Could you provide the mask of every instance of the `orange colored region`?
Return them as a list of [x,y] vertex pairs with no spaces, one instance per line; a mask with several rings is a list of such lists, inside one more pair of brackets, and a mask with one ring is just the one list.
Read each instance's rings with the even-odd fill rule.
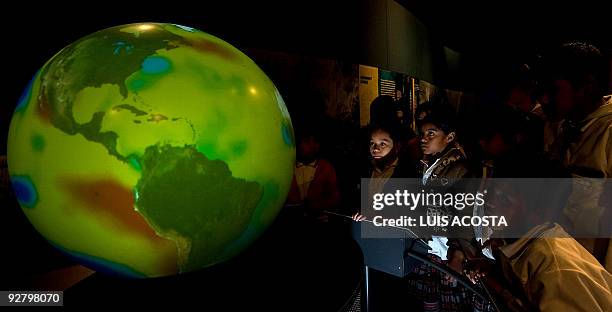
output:
[[[133,235],[142,236],[159,246],[159,251],[171,249],[176,249],[176,245],[171,241],[157,235],[142,216],[138,212],[134,210],[134,199],[131,190],[125,187],[116,181],[111,179],[92,180],[88,181],[80,178],[62,178],[62,184],[70,195],[75,199],[82,203],[81,208],[92,214],[111,218],[117,230],[129,232]],[[170,255],[160,269],[169,274],[177,271],[177,260],[175,252],[169,252],[165,254]]]
[[235,60],[236,56],[233,51],[225,47],[214,42],[202,39],[196,40],[190,40],[190,45],[198,51],[202,53],[209,54],[213,54],[224,59],[231,61]]

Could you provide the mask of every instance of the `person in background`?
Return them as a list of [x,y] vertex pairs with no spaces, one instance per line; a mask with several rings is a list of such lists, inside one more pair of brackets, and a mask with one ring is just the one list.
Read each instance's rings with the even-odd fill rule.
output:
[[500,174],[505,177],[530,178],[529,182],[506,179],[495,181],[488,186],[487,205],[491,214],[505,216],[508,226],[495,228],[494,238],[484,243],[492,248],[495,259],[495,263],[489,263],[482,281],[495,296],[497,303],[511,311],[610,311],[612,307],[612,295],[611,290],[612,277],[591,254],[564,230],[555,220],[560,215],[570,193],[572,184],[569,179],[547,179],[550,175],[535,164],[500,169]]
[[420,163],[420,175],[423,185],[434,184],[439,182],[442,178],[451,179],[459,179],[465,176],[469,171],[467,161],[467,157],[457,140],[457,129],[452,112],[444,110],[438,110],[430,113],[420,121],[421,149],[424,156]]
[[495,174],[495,169],[500,167],[523,166],[528,163],[543,163],[561,166],[560,162],[545,156],[542,146],[534,145],[531,136],[537,136],[538,134],[532,132],[529,120],[525,119],[523,113],[511,108],[504,106],[488,111],[487,117],[482,123],[477,137],[482,150],[483,162],[489,169],[485,177],[503,178]]
[[[379,193],[384,192],[385,185],[390,178],[405,178],[409,176],[399,157],[399,152],[401,148],[401,144],[398,138],[397,129],[393,127],[380,125],[373,125],[370,130],[369,150],[370,160],[370,165],[367,170],[362,176],[370,178],[368,185],[366,186],[370,199],[374,193]],[[366,219],[364,215],[358,212],[352,216],[355,221],[362,221]]]
[[[482,123],[478,137],[483,157],[481,171],[481,192],[485,190],[488,179],[511,178],[503,174],[510,172],[533,171],[529,174],[541,173],[541,175],[552,179],[571,177],[560,161],[547,157],[540,148],[530,143],[529,136],[532,134],[529,127],[524,124],[529,121],[524,119],[521,113],[509,107],[502,106],[487,113],[488,118]],[[481,227],[477,229],[477,238],[481,243],[489,237],[491,233],[490,227]],[[491,215],[484,206],[479,208],[478,215]],[[558,222],[566,225],[568,220],[559,219]]]
[[328,216],[325,211],[336,209],[340,201],[340,194],[337,183],[336,171],[331,163],[319,156],[321,145],[319,141],[317,133],[312,128],[304,128],[298,135],[297,154],[296,165],[290,191],[285,205],[301,207],[305,216],[309,219],[319,222],[328,222]]
[[[421,161],[421,181],[424,186],[431,186],[440,188],[447,192],[453,187],[461,184],[461,179],[472,177],[470,167],[467,162],[467,158],[460,145],[457,140],[457,130],[452,112],[445,110],[434,110],[421,120],[420,124],[421,134],[421,147],[424,157]],[[450,249],[451,255],[447,245],[448,238],[434,235],[430,244],[432,248],[431,252],[442,259],[447,259],[448,254],[449,264],[460,264],[452,260],[455,256],[462,257],[461,252],[454,248]],[[458,211],[449,211],[444,207],[433,208],[428,207],[427,216],[440,215],[450,215]],[[460,273],[463,269],[459,266],[451,267]]]
[[[399,158],[404,165],[405,173],[406,177],[416,177],[416,165],[421,156],[419,146],[418,138],[407,122],[406,114],[407,106],[406,100],[396,101],[390,96],[386,95],[380,95],[373,100],[370,106],[370,120],[368,134],[364,141],[369,141],[369,137],[374,127],[382,127],[393,130],[396,144],[400,147],[397,151]],[[409,172],[410,169],[414,169]]]
[[533,76],[533,71],[528,64],[514,65],[507,75],[508,78],[503,82],[502,93],[502,101],[505,107],[508,107],[515,111],[514,116],[519,116],[521,125],[529,135],[522,138],[522,145],[531,145],[529,148],[533,150],[543,150],[545,145],[544,142],[544,131],[547,118],[544,113],[542,105],[538,100],[538,95],[536,87],[537,83]]
[[[433,188],[442,193],[467,192],[468,184],[462,179],[472,177],[470,167],[467,162],[467,158],[457,140],[457,129],[453,112],[443,107],[432,108],[420,121],[421,147],[423,155],[421,162],[420,173],[421,184],[429,189]],[[462,311],[468,309],[474,303],[468,295],[469,291],[462,286],[458,285],[450,275],[436,270],[428,264],[424,263],[415,269],[409,283],[409,292],[424,300],[424,307],[439,305],[443,311]],[[474,235],[472,229],[461,229],[429,227],[433,232],[429,234],[429,257],[432,262],[446,265],[458,273],[462,273],[465,260],[464,246],[470,245]],[[460,211],[450,207],[436,206],[419,208],[425,210],[428,217],[471,214],[471,208]]]
[[547,157],[553,160],[557,161],[561,161],[560,149],[561,143],[560,139],[561,137],[562,125],[564,120],[553,111],[549,111],[550,105],[548,104],[548,100],[546,96],[543,96],[541,101],[545,117],[544,118],[543,132],[542,135],[543,150]]
[[[602,53],[595,46],[581,42],[569,42],[557,48],[543,58],[540,81],[543,92],[556,116],[562,120],[560,152],[561,160],[574,177],[574,189],[563,212],[574,224],[567,230],[605,266],[608,271],[612,270],[612,262],[606,260],[606,253],[610,252],[609,243],[610,233],[600,233],[598,226],[602,217],[611,215],[606,211],[612,208],[601,206],[599,198],[603,192],[604,180],[612,177],[612,97],[608,95],[609,65]],[[607,244],[597,243],[602,240],[607,240]]]
[[433,111],[435,103],[434,101],[428,101],[421,103],[416,109],[415,115],[415,119],[418,125],[427,115],[428,115]]
[[[417,176],[416,165],[420,152],[416,149],[418,140],[412,130],[402,123],[399,117],[397,104],[390,95],[380,95],[374,99],[370,105],[370,121],[367,127],[363,128],[362,142],[363,146],[359,155],[362,165],[359,169],[360,177],[373,179],[366,185],[361,185],[361,179],[358,183],[358,189],[366,187],[369,193],[382,192],[384,185],[389,178],[412,178]],[[367,219],[360,210],[353,214],[353,220],[360,221]]]
[[537,83],[533,76],[533,72],[531,68],[528,64],[523,63],[523,64],[513,66],[507,76],[508,78],[504,83],[505,85],[502,91],[504,104],[517,110],[527,114],[532,114],[541,118],[543,118],[544,114],[542,106],[537,97]]

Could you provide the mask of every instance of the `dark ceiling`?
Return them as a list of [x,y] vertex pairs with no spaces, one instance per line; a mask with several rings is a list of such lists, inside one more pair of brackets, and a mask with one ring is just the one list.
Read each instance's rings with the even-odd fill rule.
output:
[[[42,2],[31,8],[30,2],[18,2],[9,8],[0,24],[5,29],[4,37],[22,47],[32,48],[28,51],[12,50],[22,58],[27,57],[36,67],[61,48],[88,33],[114,25],[134,22],[153,21],[180,23],[201,29],[218,36],[240,48],[251,47],[285,51],[334,58],[359,63],[362,44],[365,20],[369,13],[364,11],[364,2],[376,1],[383,5],[385,0],[351,0],[269,1],[208,1],[204,0],[169,3],[159,6],[146,1],[123,1],[108,0],[91,2],[86,5],[61,4],[57,2]],[[603,1],[579,0],[569,4],[551,4],[545,6],[534,1],[425,1],[395,0],[417,16],[443,45],[467,54],[483,54],[510,55],[516,53],[529,53],[536,49],[572,39],[590,40],[606,48],[612,48],[612,18]]]
[[604,49],[612,49],[612,18],[606,1],[579,0],[565,3],[561,1],[526,1],[522,0],[512,1],[422,1],[396,0],[412,12],[449,47],[462,52],[471,53],[480,53],[494,49],[502,49],[519,52],[546,48],[564,41],[582,40],[597,44]]

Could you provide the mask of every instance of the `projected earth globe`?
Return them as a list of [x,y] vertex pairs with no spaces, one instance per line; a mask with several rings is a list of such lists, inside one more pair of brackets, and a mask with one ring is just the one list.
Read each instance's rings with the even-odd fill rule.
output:
[[255,63],[233,46],[216,37],[192,28],[172,24],[142,23],[113,27],[89,35],[67,46],[49,60],[35,75],[19,101],[11,121],[8,143],[9,171],[13,188],[24,213],[36,229],[52,244],[81,263],[96,270],[132,277],[157,277],[198,270],[226,260],[238,254],[257,238],[273,220],[282,206],[290,186],[295,158],[295,147],[292,124],[285,105],[273,83]]

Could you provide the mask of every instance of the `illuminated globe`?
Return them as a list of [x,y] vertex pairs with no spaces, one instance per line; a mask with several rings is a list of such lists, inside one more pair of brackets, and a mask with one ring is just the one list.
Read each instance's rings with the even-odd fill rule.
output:
[[279,212],[290,186],[295,158],[295,148],[292,125],[284,103],[273,83],[251,59],[223,40],[192,28],[171,24],[146,23],[112,27],[87,36],[62,49],[36,73],[19,102],[11,121],[8,143],[9,172],[16,196],[27,218],[49,242],[81,263],[96,270],[136,277],[156,277],[197,270],[226,260],[242,251],[262,233]]

